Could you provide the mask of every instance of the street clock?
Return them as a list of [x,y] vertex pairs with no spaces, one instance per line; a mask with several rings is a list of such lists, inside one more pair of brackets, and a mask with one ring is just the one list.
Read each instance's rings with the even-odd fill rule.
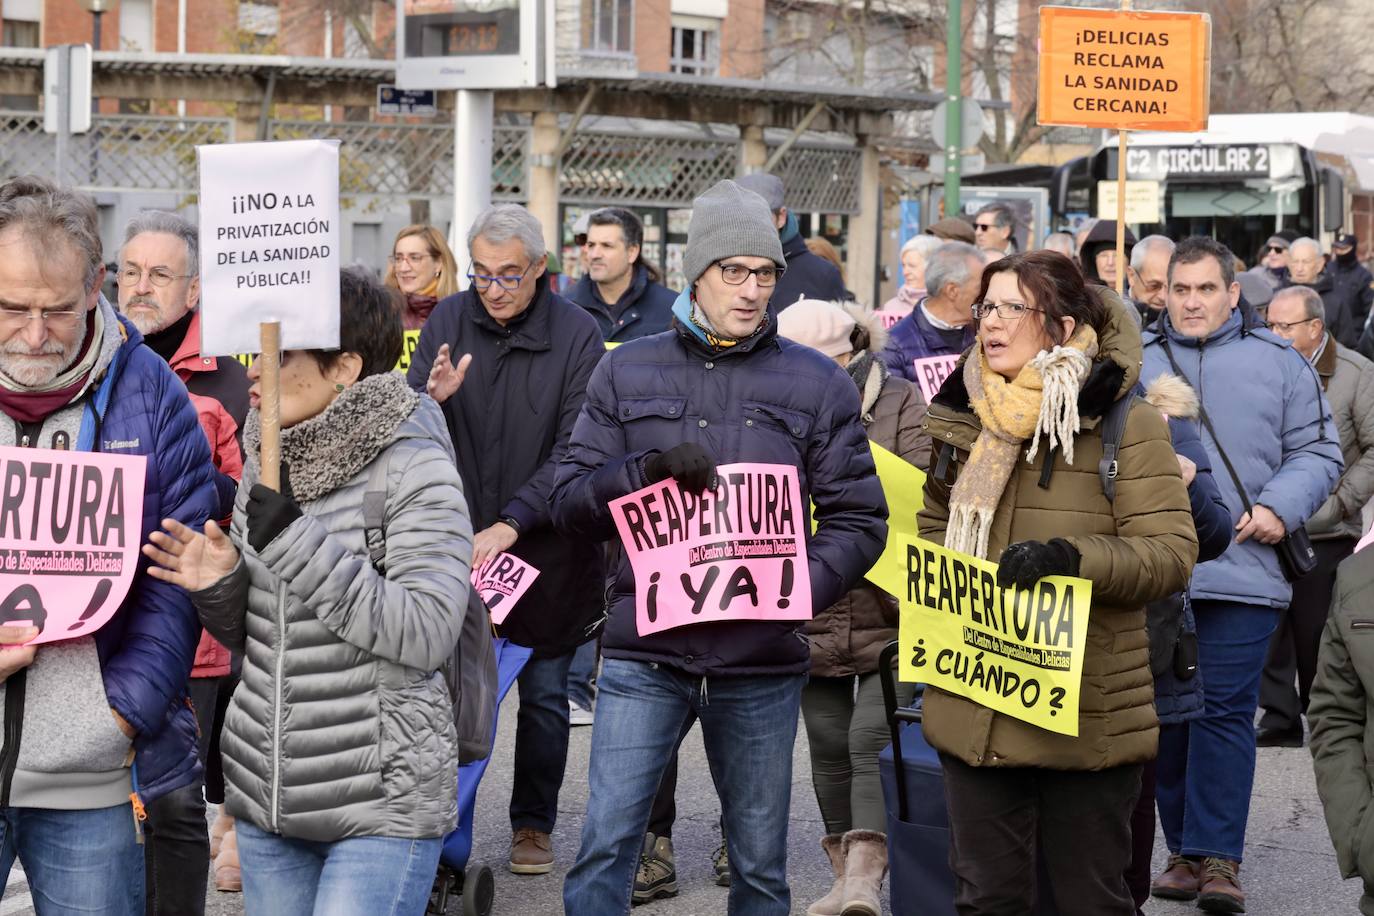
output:
[[397,86],[402,89],[509,89],[553,85],[553,0],[397,0]]

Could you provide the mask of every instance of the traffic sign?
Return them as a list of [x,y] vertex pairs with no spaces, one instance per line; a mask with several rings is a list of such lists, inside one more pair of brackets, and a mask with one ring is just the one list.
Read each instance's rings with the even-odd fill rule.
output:
[[[44,131],[51,134],[72,133],[85,133],[91,129],[92,101],[92,58],[90,44],[55,46],[46,50],[44,72]],[[62,126],[62,114],[65,110],[67,125]]]
[[[985,125],[983,109],[976,101],[970,98],[962,98],[961,103],[961,126],[960,149],[967,149],[975,146],[984,134]],[[949,141],[946,120],[947,102],[942,101],[932,111],[931,131],[933,140],[942,149],[946,147]]]
[[434,90],[404,90],[392,85],[378,85],[376,106],[378,115],[397,115],[427,117],[434,117],[437,113],[437,109]]

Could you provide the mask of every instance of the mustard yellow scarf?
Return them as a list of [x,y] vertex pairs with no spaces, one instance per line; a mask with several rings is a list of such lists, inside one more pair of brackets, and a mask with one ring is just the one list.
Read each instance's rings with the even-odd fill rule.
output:
[[980,340],[964,364],[964,378],[973,409],[982,426],[966,465],[952,489],[945,547],[987,559],[989,531],[999,502],[1010,479],[1022,443],[1031,440],[1025,459],[1031,463],[1037,454],[1042,433],[1048,438],[1048,448],[1062,447],[1066,462],[1073,463],[1074,439],[1080,424],[1077,406],[1078,392],[1098,351],[1097,333],[1090,326],[1081,325],[1066,343],[1038,353],[1011,382],[988,367]]

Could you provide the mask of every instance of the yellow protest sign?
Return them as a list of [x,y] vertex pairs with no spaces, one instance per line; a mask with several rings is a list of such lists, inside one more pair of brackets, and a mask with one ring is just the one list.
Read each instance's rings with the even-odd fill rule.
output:
[[902,681],[926,683],[989,708],[1059,734],[1078,736],[1080,686],[1092,587],[1089,580],[1059,576],[1042,579],[1029,589],[1006,589],[996,586],[997,566],[919,538],[905,540],[900,569],[906,584],[900,592],[899,676]]
[[403,350],[396,367],[397,371],[404,373],[408,371],[414,354],[418,346],[420,330],[404,330]]
[[918,537],[916,517],[923,504],[923,492],[926,474],[885,448],[870,440],[869,444],[877,471],[888,505],[888,539],[881,557],[867,575],[868,580],[893,596],[900,597],[906,589],[905,545]]
[[[414,353],[418,346],[420,330],[405,330],[403,334],[403,350],[395,368],[403,374],[408,371]],[[251,367],[257,354],[243,353],[237,354],[233,357],[247,368]]]
[[1053,6],[1041,6],[1040,15],[1037,123],[1122,130],[1205,131],[1209,109],[1211,22],[1206,14],[1187,12],[1163,12]]

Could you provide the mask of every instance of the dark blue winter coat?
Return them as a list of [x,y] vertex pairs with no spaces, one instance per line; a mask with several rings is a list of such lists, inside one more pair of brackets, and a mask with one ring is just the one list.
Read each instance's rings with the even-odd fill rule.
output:
[[549,499],[556,467],[582,406],[587,380],[606,351],[593,319],[582,309],[552,291],[547,277],[540,277],[529,308],[503,326],[490,317],[476,290],[471,288],[439,301],[422,331],[406,378],[412,389],[423,391],[439,347],[448,343],[454,356],[470,353],[474,358],[462,387],[442,407],[454,446],[474,531],[479,532],[507,516],[519,524],[520,536],[509,552],[541,571],[531,588],[501,626],[500,634],[544,657],[562,655],[594,637],[604,609],[605,564],[600,543],[565,537],[551,527]]
[[[1192,513],[1199,544],[1198,564],[1214,559],[1226,551],[1234,535],[1229,509],[1215,479],[1207,452],[1195,422],[1178,418],[1170,418],[1169,425],[1175,452],[1193,461],[1197,468],[1196,476],[1188,488]],[[1155,678],[1155,705],[1161,725],[1177,724],[1200,716],[1203,710],[1204,686],[1200,670],[1190,680],[1180,681],[1170,669]],[[1183,632],[1196,633],[1196,625],[1189,599],[1185,591]]]
[[614,308],[608,305],[602,299],[599,289],[589,275],[585,275],[567,292],[567,297],[595,317],[604,340],[611,342],[622,342],[663,332],[669,328],[672,318],[672,305],[678,293],[649,279],[647,268],[641,263],[635,267],[631,284]]
[[[202,626],[185,590],[149,576],[143,559],[124,604],[94,636],[109,704],[135,729],[134,787],[146,803],[197,779],[201,769],[197,753],[197,723],[187,699],[188,680]],[[123,316],[119,317],[128,339],[117,351],[82,420],[77,450],[147,455],[142,531],[142,543],[164,518],[174,518],[193,528],[201,529],[218,506],[208,442],[184,386],[166,362],[142,344],[142,335]]]
[[[873,566],[887,538],[886,504],[860,419],[856,385],[839,366],[816,351],[778,337],[772,311],[762,332],[726,351],[713,351],[681,317],[670,332],[630,342],[610,352],[594,371],[566,455],[557,470],[553,494],[553,521],[563,531],[592,541],[616,537],[608,502],[645,487],[644,460],[687,441],[701,444],[719,464],[759,462],[797,466],[803,507],[812,500],[818,527],[807,548],[814,613],[830,607]],[[810,669],[810,651],[799,622],[720,622],[695,624],[640,637],[636,628],[634,575],[623,555],[612,589],[602,648],[605,657],[663,663],[694,676],[803,673]],[[676,307],[685,313],[686,293]]]
[[782,243],[786,264],[784,274],[778,281],[769,302],[775,311],[780,311],[802,299],[813,299],[842,302],[853,298],[846,288],[839,270],[830,262],[814,254],[806,247],[804,238],[797,234]]
[[924,314],[923,300],[910,313],[895,324],[889,332],[888,343],[882,354],[882,358],[891,373],[919,384],[914,367],[914,360],[938,356],[959,355],[974,342],[977,326],[975,322],[970,322],[966,327],[961,346],[958,350],[950,348],[940,330],[931,324]]

